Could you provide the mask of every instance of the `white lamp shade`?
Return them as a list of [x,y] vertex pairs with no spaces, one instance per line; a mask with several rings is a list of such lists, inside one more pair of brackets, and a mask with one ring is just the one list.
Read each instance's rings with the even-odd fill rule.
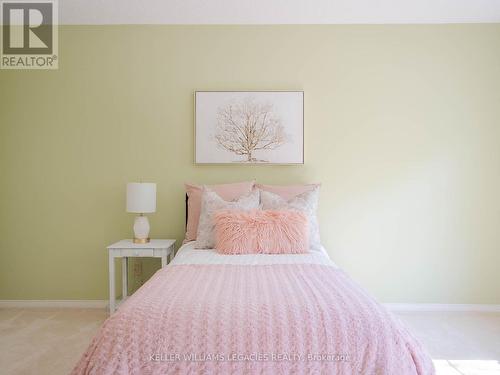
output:
[[156,183],[128,183],[127,186],[126,208],[127,212],[134,213],[152,213],[156,211]]

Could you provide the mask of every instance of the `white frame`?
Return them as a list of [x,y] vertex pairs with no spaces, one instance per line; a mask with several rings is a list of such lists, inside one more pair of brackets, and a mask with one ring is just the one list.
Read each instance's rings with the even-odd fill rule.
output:
[[[195,90],[194,95],[194,165],[234,165],[238,166],[247,165],[269,165],[273,166],[280,165],[305,165],[305,98],[305,94],[303,90]],[[196,104],[197,100],[197,93],[301,93],[302,95],[302,147],[302,162],[277,162],[279,163],[271,162],[205,162],[201,162],[197,160],[197,108]]]

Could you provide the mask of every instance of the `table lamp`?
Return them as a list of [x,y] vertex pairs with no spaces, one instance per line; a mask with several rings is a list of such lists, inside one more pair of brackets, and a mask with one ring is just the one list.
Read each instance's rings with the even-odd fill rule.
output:
[[156,210],[156,183],[144,183],[127,183],[126,206],[126,211],[130,213],[136,213],[141,214],[135,218],[133,229],[134,229],[134,238],[133,242],[142,244],[147,243],[150,241],[149,235],[150,227],[148,219],[144,214],[149,213],[154,213]]

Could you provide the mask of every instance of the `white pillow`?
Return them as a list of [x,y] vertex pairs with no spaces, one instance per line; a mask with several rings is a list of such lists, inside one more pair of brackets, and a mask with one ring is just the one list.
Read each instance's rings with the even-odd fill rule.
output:
[[276,194],[264,190],[260,190],[262,209],[267,210],[294,210],[302,212],[305,214],[308,220],[309,234],[309,242],[310,250],[323,252],[320,239],[319,226],[316,212],[318,207],[319,191],[320,187],[318,185],[317,187],[292,198],[288,201]]
[[250,210],[259,208],[259,189],[254,189],[247,195],[241,197],[233,201],[226,201],[220,197],[217,193],[204,186],[201,199],[201,209],[196,241],[194,247],[198,249],[212,249],[215,245],[215,240],[214,231],[215,227],[213,219],[213,214],[218,210]]

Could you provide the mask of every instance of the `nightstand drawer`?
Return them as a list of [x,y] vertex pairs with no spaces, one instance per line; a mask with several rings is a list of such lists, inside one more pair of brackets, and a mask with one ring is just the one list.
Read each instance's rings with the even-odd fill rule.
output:
[[154,253],[154,249],[121,249],[121,256],[126,257],[153,257]]

